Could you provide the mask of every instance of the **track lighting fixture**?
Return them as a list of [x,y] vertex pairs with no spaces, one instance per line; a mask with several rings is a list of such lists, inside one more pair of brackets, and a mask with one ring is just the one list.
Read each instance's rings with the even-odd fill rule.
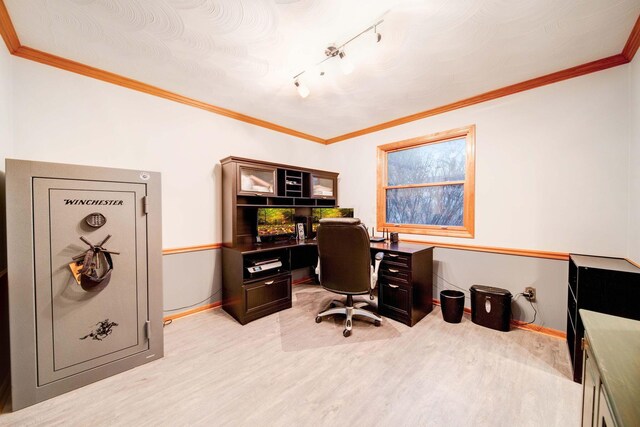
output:
[[[322,60],[314,65],[311,71],[313,73],[317,73],[320,77],[325,75],[323,64],[332,58],[338,57],[340,68],[345,75],[351,74],[354,70],[354,65],[347,56],[345,49],[347,45],[359,37],[368,32],[373,30],[373,43],[378,44],[382,38],[376,27],[384,21],[381,19],[375,23],[359,33],[341,45],[330,45],[325,49],[324,53],[326,57]],[[306,98],[310,93],[310,89],[300,81],[300,77],[310,71],[304,70],[293,77],[295,86],[299,94],[302,98]]]

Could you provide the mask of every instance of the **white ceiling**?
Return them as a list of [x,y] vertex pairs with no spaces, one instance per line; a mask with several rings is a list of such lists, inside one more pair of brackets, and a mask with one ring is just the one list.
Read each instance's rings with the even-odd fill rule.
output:
[[[233,0],[4,0],[22,45],[96,67],[221,107],[326,139],[443,105],[515,83],[620,53],[640,12],[640,0]],[[378,46],[363,36],[347,46],[346,52],[356,66],[354,73],[344,76],[330,59],[326,76],[305,81],[312,92],[307,99],[300,98],[293,85],[293,76],[324,58],[324,49],[331,43],[341,44],[369,26],[384,14],[384,21],[378,28],[384,38]]]

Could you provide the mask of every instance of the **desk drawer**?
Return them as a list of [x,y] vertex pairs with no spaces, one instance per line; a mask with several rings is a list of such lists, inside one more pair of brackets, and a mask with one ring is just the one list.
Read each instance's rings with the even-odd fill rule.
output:
[[379,303],[380,313],[384,316],[390,317],[400,321],[405,322],[411,317],[411,287],[393,283],[385,280],[379,281]]
[[289,274],[275,277],[246,284],[242,287],[244,288],[245,310],[247,315],[257,312],[267,311],[275,307],[291,302],[291,279]]
[[387,266],[391,268],[397,268],[411,270],[411,257],[405,254],[393,252],[384,252],[384,256],[380,266]]
[[384,266],[379,271],[379,276],[390,281],[402,283],[407,285],[411,283],[411,271],[403,269]]

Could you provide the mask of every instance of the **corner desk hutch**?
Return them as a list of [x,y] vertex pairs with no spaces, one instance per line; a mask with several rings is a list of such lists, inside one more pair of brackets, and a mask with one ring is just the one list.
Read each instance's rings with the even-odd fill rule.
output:
[[[222,170],[222,231],[223,237],[222,260],[222,293],[223,309],[243,325],[249,322],[292,306],[291,279],[292,270],[315,266],[317,259],[317,248],[315,240],[288,240],[277,242],[256,242],[258,208],[294,208],[296,218],[303,222],[311,217],[312,207],[337,207],[338,187],[338,173],[260,161],[236,157],[228,157],[221,160]],[[371,244],[372,257],[379,251],[385,254],[381,265],[378,286],[380,314],[412,326],[432,310],[432,270],[433,248],[425,245],[381,242]],[[274,260],[281,264],[277,269],[251,273],[249,267],[267,263]],[[307,221],[307,230],[311,230],[311,222]]]

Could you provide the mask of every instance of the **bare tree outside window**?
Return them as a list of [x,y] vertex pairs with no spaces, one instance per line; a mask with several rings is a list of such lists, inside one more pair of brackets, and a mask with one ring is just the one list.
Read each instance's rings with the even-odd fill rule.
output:
[[393,143],[378,147],[379,168],[378,209],[378,228],[386,227],[394,231],[424,234],[449,235],[459,237],[473,237],[474,172],[475,154],[475,127],[471,126],[409,140]]

